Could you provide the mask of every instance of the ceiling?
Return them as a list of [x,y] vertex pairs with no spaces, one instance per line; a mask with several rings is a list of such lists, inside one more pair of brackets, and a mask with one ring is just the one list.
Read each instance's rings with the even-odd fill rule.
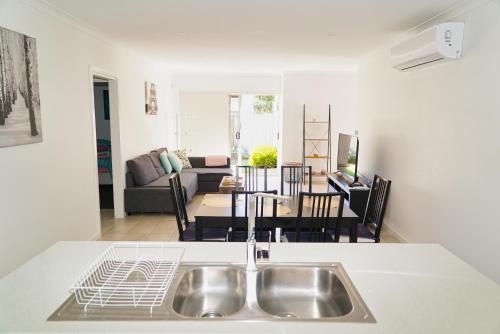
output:
[[208,71],[253,71],[320,70],[350,68],[356,64],[357,59],[399,36],[409,29],[461,2],[457,0],[154,0],[87,0],[83,1],[65,0],[45,0],[51,4],[91,26],[100,33],[126,47],[167,63],[177,70]]

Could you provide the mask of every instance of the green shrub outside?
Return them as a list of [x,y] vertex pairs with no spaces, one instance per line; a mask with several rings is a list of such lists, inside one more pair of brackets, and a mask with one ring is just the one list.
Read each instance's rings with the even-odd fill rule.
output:
[[261,167],[276,168],[277,164],[277,157],[278,153],[276,148],[272,146],[256,146],[252,151],[250,155],[249,162],[250,165],[256,167]]

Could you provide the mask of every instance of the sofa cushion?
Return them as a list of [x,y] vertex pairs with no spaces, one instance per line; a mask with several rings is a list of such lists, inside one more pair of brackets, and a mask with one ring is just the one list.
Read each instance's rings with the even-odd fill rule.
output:
[[183,166],[183,168],[192,168],[192,166],[188,157],[188,154],[186,149],[179,149],[174,151],[174,153],[179,157],[182,162]]
[[170,187],[169,179],[170,175],[171,174],[167,174],[161,177],[148,184],[144,185],[146,187]]
[[[198,181],[197,174],[193,173],[189,173],[181,172],[180,174],[181,184],[186,190],[186,194],[189,202],[191,201],[193,196],[195,195],[198,190]],[[170,187],[169,179],[170,175],[167,174],[144,186],[146,187]]]
[[232,175],[233,173],[232,169],[230,168],[191,168],[191,169],[184,171],[187,173],[206,174]]
[[192,166],[192,168],[205,168],[205,158],[203,157],[190,157],[187,159],[189,159]]
[[186,193],[188,201],[190,202],[195,194],[198,192],[198,178],[197,174],[191,173],[181,172],[180,175],[181,182],[182,186],[186,189]]
[[160,154],[155,151],[148,154],[148,155],[152,162],[159,176],[161,176],[165,175],[165,171],[161,163],[160,158]]
[[225,166],[211,167],[207,167],[205,164],[205,157],[189,157],[189,160],[193,168],[222,168],[220,167],[229,168],[230,166],[230,160],[231,159],[227,158],[227,162]]
[[181,159],[173,152],[169,152],[167,155],[168,158],[175,172],[181,172],[183,168],[183,165]]
[[135,187],[136,185],[135,183],[131,172],[127,172],[126,175],[126,187]]
[[146,185],[159,178],[159,175],[156,170],[152,162],[150,157],[147,155],[142,155],[134,159],[127,161],[127,166],[132,174],[134,181],[134,183],[138,186]]
[[230,168],[193,168],[185,170],[185,173],[190,173],[197,174],[198,176],[199,182],[220,182],[223,176],[226,176],[233,175],[232,169]]
[[173,169],[173,168],[168,158],[168,156],[167,152],[162,152],[160,155],[160,161],[163,167],[164,171],[168,174],[172,173]]
[[163,148],[159,148],[151,151],[150,153],[154,153],[154,152],[159,154],[164,151],[168,153],[168,149],[165,147],[161,147]]

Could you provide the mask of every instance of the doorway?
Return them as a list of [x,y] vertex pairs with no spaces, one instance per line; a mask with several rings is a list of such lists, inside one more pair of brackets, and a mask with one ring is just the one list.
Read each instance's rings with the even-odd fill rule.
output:
[[230,129],[231,160],[236,165],[246,165],[250,163],[250,158],[253,151],[256,151],[263,147],[271,148],[275,150],[277,156],[279,147],[279,122],[280,116],[279,95],[237,94],[230,94],[229,99]]
[[[94,158],[89,162],[92,169],[95,193],[95,210],[97,230],[96,238],[101,237],[103,218],[109,218],[110,222],[114,218],[121,218],[125,217],[123,193],[125,188],[125,170],[121,163],[122,159],[121,151],[119,107],[118,82],[116,75],[106,70],[91,66],[89,73],[89,83],[91,107],[91,121],[92,135],[91,142]],[[101,210],[101,206],[110,208]]]
[[97,156],[98,185],[99,189],[99,204],[101,210],[114,210],[113,180],[112,147],[110,113],[110,105],[109,84],[108,80],[94,77],[93,82],[94,103],[96,144]]

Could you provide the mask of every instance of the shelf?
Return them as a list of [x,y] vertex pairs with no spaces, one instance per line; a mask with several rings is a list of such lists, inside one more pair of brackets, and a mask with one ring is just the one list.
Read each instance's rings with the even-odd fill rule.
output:
[[306,159],[329,159],[329,157],[327,156],[305,156]]
[[[303,116],[302,151],[302,161],[303,165],[306,165],[306,161],[312,160],[316,160],[319,162],[314,165],[326,165],[322,170],[329,172],[331,171],[331,108],[329,104],[327,118],[317,119],[311,115],[309,119],[306,119],[306,107],[304,103],[302,112]],[[321,131],[328,129],[328,131],[323,135],[317,131]],[[316,131],[310,135],[306,129],[312,130]],[[313,124],[317,124],[317,127],[306,127]],[[323,149],[323,145],[328,148]],[[314,146],[312,148],[308,146]]]

